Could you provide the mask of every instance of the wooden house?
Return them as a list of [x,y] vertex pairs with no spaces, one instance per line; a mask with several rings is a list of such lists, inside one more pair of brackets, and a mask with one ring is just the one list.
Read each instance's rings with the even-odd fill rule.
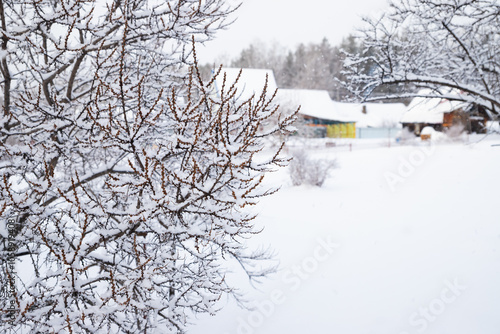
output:
[[293,108],[300,106],[299,115],[304,123],[309,127],[314,129],[316,136],[334,138],[355,138],[356,130],[356,125],[354,117],[342,112],[331,99],[327,91],[323,90],[289,89],[279,89],[277,98],[278,102],[281,106],[289,106]]
[[444,98],[428,98],[423,96],[431,95],[431,91],[427,90],[423,90],[418,93],[423,97],[416,97],[411,101],[401,119],[402,126],[419,136],[421,130],[425,127],[429,126],[438,131],[445,131],[455,126],[461,126],[465,131],[472,132],[484,132],[486,129],[485,125],[487,120],[486,114],[482,110],[467,103],[460,101],[449,100]]

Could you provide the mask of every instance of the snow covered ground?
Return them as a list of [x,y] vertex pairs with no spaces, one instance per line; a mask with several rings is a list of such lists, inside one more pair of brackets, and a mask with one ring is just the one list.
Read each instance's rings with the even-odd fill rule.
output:
[[[215,316],[201,316],[189,330],[189,334],[304,334],[315,333],[364,334],[411,334],[415,333],[442,334],[498,334],[500,326],[500,177],[500,143],[500,137],[491,136],[474,144],[453,143],[387,146],[385,141],[369,142],[352,141],[352,152],[345,146],[313,149],[314,155],[337,160],[340,166],[321,188],[308,186],[292,187],[286,169],[269,176],[268,183],[282,185],[280,192],[260,202],[258,224],[266,229],[249,242],[252,246],[271,245],[280,261],[279,271],[253,290],[242,277],[232,277],[256,308],[250,311],[238,308],[232,300]],[[468,141],[473,142],[484,137],[471,137]]]

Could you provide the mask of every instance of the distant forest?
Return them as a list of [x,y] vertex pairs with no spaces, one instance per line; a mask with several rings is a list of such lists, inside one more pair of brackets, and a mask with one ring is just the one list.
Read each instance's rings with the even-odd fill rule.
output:
[[[270,47],[263,43],[257,42],[242,50],[239,56],[224,63],[224,67],[272,69],[279,88],[315,89],[328,91],[332,99],[339,101],[343,101],[353,97],[351,93],[340,83],[345,80],[343,73],[343,63],[347,54],[357,54],[370,52],[351,34],[336,46],[332,46],[325,37],[321,43],[300,44],[293,50],[289,50],[278,44],[274,44]],[[205,73],[209,74],[214,64],[207,64],[203,67]],[[369,73],[371,68],[367,66],[364,70]],[[393,102],[409,102],[404,100],[400,101],[390,101]],[[377,93],[388,93],[381,91]]]

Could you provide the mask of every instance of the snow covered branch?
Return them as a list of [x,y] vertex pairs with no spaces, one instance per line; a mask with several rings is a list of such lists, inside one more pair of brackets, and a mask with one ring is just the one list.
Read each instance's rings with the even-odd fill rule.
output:
[[[363,41],[367,48],[360,55],[351,55],[346,62],[349,89],[362,99],[370,100],[388,97],[417,96],[411,92],[417,92],[419,88],[429,88],[436,93],[436,97],[445,91],[459,92],[461,97],[454,96],[483,108],[493,120],[498,117],[500,109],[500,84],[498,68],[500,50],[499,43],[500,8],[496,1],[488,0],[473,1],[467,0],[432,1],[428,0],[402,0],[393,2],[389,13],[379,20],[368,20],[367,28],[363,32]],[[379,93],[383,88],[393,86],[407,87],[395,95]],[[359,69],[370,67],[369,75]]]
[[[211,38],[232,9],[221,0],[143,1],[108,2],[63,0],[26,3],[0,2],[2,26],[3,113],[0,124],[0,214],[3,223],[15,217],[17,228],[9,231],[0,224],[0,248],[3,280],[15,281],[15,317],[0,324],[1,330],[18,329],[26,333],[52,332],[95,333],[182,333],[190,318],[201,312],[215,313],[222,294],[235,294],[235,289],[224,279],[229,261],[239,262],[250,277],[257,278],[268,271],[255,271],[254,262],[267,256],[246,250],[244,240],[257,232],[253,225],[254,215],[247,208],[276,190],[262,186],[265,173],[285,163],[278,148],[265,163],[256,161],[263,148],[263,138],[277,131],[286,132],[295,116],[280,117],[271,92],[239,102],[233,98],[239,95],[233,82],[225,82],[223,90],[216,94],[212,82],[202,81],[194,52],[195,43]],[[22,269],[15,274],[6,263],[12,253]],[[271,129],[262,126],[272,117],[280,121]],[[1,313],[5,320],[8,313],[4,302]],[[15,254],[11,248],[9,239],[15,240]]]

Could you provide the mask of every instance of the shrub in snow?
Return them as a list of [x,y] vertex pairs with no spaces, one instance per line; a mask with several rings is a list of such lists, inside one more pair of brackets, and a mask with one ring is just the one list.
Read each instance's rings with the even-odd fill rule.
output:
[[308,161],[306,153],[303,151],[298,151],[293,154],[293,158],[289,166],[289,172],[293,185],[296,186],[303,184],[306,178],[306,166]]
[[[216,91],[213,82],[203,82],[193,53],[195,41],[207,41],[225,22],[224,18],[232,10],[225,0],[151,1],[147,0],[107,1],[20,1],[0,2],[3,44],[0,52],[3,102],[0,124],[0,278],[10,292],[9,298],[0,298],[0,333],[183,333],[188,322],[200,313],[215,313],[222,296],[236,291],[225,279],[228,262],[238,263],[251,280],[266,274],[255,261],[265,258],[266,254],[246,250],[244,240],[256,233],[253,223],[254,215],[246,209],[275,190],[262,187],[263,175],[286,162],[279,156],[283,143],[275,149],[271,158],[261,162],[258,156],[263,147],[263,139],[278,132],[286,132],[295,115],[277,117],[278,110],[266,88],[253,99],[241,101],[234,82],[225,81]],[[263,130],[261,125],[274,116],[279,121]]]
[[321,187],[330,174],[331,170],[337,167],[336,160],[316,159],[311,159],[305,151],[298,151],[293,154],[293,159],[289,166],[289,172],[293,186],[298,186],[303,184],[307,184]]
[[308,171],[306,180],[309,184],[314,185],[320,187],[322,186],[324,182],[330,174],[331,170],[336,167],[336,161],[331,161],[324,159],[320,159],[318,160],[311,160],[311,162],[308,166]]

